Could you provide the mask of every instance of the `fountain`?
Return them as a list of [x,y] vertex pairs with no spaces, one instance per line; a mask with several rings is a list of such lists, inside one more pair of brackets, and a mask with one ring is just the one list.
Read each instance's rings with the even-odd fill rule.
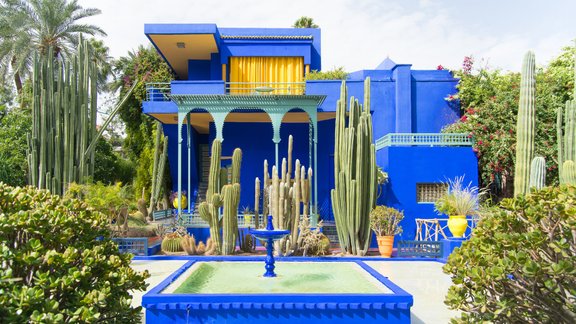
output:
[[266,277],[277,277],[274,271],[275,267],[275,262],[273,253],[274,247],[273,249],[274,242],[281,239],[290,234],[290,230],[274,230],[273,224],[272,215],[268,215],[268,220],[266,229],[252,229],[248,232],[256,238],[267,242],[266,246],[267,254],[265,261],[265,267],[266,271],[263,276]]
[[260,276],[262,256],[235,257],[231,256],[186,257],[186,263],[143,296],[142,304],[146,309],[146,323],[152,323],[261,323],[290,324],[296,322],[365,323],[410,323],[410,309],[413,304],[413,297],[359,258],[312,258],[286,257],[281,260],[282,276],[275,275],[274,242],[289,234],[290,230],[275,230],[272,223],[272,216],[268,216],[267,229],[250,230],[250,234],[258,239],[267,241],[267,255],[265,259],[265,274]]

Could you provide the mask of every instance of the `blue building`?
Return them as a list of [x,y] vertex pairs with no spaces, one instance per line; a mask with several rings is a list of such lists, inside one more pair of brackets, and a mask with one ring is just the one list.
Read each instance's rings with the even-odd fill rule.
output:
[[[183,212],[193,211],[195,203],[205,197],[209,145],[215,139],[222,140],[223,167],[231,161],[227,160],[236,146],[243,150],[241,177],[241,206],[254,207],[254,181],[257,176],[262,179],[264,159],[272,165],[286,156],[288,135],[294,136],[294,158],[314,169],[312,200],[314,214],[326,221],[333,220],[329,193],[334,184],[333,160],[335,111],[340,92],[340,80],[305,81],[305,75],[313,70],[321,70],[321,29],[274,28],[220,28],[213,24],[146,24],[145,34],[174,72],[176,79],[169,84],[149,84],[148,99],[143,105],[143,112],[160,121],[169,140],[169,161],[174,191],[187,191],[189,201]],[[437,218],[433,210],[433,200],[446,189],[441,183],[448,179],[464,175],[467,182],[478,183],[476,157],[470,146],[470,139],[464,134],[440,134],[442,127],[459,119],[459,109],[443,99],[456,91],[457,80],[447,70],[413,70],[409,64],[397,64],[388,58],[374,69],[350,73],[347,82],[350,95],[363,100],[363,79],[371,77],[371,107],[377,150],[377,163],[389,174],[389,181],[382,189],[381,202],[405,211],[403,239],[414,239],[416,218]]]

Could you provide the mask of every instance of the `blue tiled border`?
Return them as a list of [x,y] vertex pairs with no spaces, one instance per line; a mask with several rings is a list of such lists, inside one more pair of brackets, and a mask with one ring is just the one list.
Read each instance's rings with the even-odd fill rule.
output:
[[[292,257],[277,258],[281,262],[349,262],[357,264],[377,280],[391,290],[394,294],[246,294],[242,295],[226,294],[161,294],[161,292],[196,262],[213,261],[246,262],[255,261],[263,261],[263,257],[245,256],[215,256],[211,257],[171,256],[159,256],[155,257],[135,257],[135,260],[189,260],[185,264],[171,274],[142,297],[142,304],[146,309],[146,318],[148,323],[189,322],[253,322],[273,322],[278,323],[309,320],[350,323],[357,322],[369,322],[410,323],[410,308],[413,304],[413,297],[367,264],[363,261],[391,260],[382,258],[352,258],[332,257],[314,258]],[[431,259],[421,259],[426,261]]]

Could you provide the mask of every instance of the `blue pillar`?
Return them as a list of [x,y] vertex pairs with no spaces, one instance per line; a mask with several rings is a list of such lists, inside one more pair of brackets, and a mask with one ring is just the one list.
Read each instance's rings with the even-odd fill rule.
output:
[[395,125],[395,133],[412,133],[412,99],[411,65],[404,64],[402,65],[396,65],[393,71],[393,78],[395,82],[395,118],[396,116]]

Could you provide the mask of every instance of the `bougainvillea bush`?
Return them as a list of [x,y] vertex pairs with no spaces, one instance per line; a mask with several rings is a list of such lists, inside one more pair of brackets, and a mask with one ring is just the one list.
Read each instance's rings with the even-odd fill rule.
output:
[[455,321],[475,323],[485,322],[506,323],[576,323],[576,186],[548,187],[525,196],[505,199],[501,202],[500,207],[494,207],[484,213],[470,240],[465,243],[451,254],[443,270],[452,277],[453,284],[450,288],[445,301],[452,308],[462,311],[462,317]]
[[[492,194],[498,198],[512,196],[516,137],[516,122],[518,107],[520,74],[491,69],[485,66],[474,68],[474,60],[470,57],[466,57],[462,69],[453,73],[460,79],[458,87],[459,94],[447,97],[448,101],[459,103],[462,110],[462,116],[459,121],[444,128],[444,132],[468,133],[475,139],[473,148],[478,158],[481,187],[489,187]],[[572,97],[574,69],[573,48],[565,48],[560,56],[551,61],[547,66],[538,68],[536,72],[536,117],[535,154],[545,157],[547,169],[547,184],[552,185],[558,183],[556,131],[556,110],[565,105],[565,101]]]
[[116,244],[109,240],[107,216],[87,208],[86,204],[76,199],[67,199],[30,187],[22,188],[0,184],[0,323],[53,322],[101,322],[140,323],[140,308],[131,308],[129,290],[143,290],[147,287],[144,281],[149,273],[138,273],[130,268],[131,255],[119,253]]

